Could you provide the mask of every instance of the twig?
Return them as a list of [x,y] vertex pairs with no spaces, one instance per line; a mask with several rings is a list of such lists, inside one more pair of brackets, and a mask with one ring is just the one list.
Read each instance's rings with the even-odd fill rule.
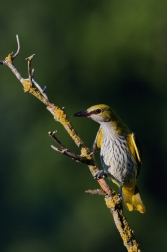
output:
[[31,66],[31,62],[32,60],[35,56],[35,54],[32,55],[25,59],[28,61],[28,70],[29,82],[32,83],[32,79],[34,72],[34,68],[32,71]]
[[56,142],[56,144],[57,142],[59,146],[63,149],[68,149],[64,146],[66,145],[63,145],[60,141],[55,135],[57,132],[58,131],[54,131],[52,132],[48,132],[49,136],[51,136]]
[[[16,68],[15,68],[13,64],[13,60],[17,57],[20,51],[20,44],[18,35],[16,35],[17,45],[17,49],[16,53],[12,56],[12,53],[7,56],[4,60],[0,60],[0,64],[8,66],[13,73],[22,84],[25,92],[28,92],[33,95],[46,105],[47,110],[53,115],[55,120],[63,125],[66,130],[75,143],[80,149],[80,155],[77,155],[67,149],[55,136],[55,132],[50,132],[49,134],[58,144],[62,148],[59,148],[52,146],[53,149],[69,157],[74,159],[76,161],[87,164],[92,175],[94,176],[99,170],[95,161],[94,156],[89,148],[87,148],[82,140],[76,132],[67,117],[65,113],[64,108],[60,108],[49,102],[48,98],[45,92],[47,90],[41,88],[39,84],[35,81],[33,77],[34,75],[34,71],[31,67],[31,62],[35,54],[27,58],[28,62],[28,79],[23,78]],[[88,190],[87,193],[96,194],[106,194],[105,198],[106,204],[113,216],[115,224],[122,238],[123,242],[125,246],[129,252],[139,252],[137,241],[134,237],[132,229],[130,228],[126,219],[123,213],[122,206],[120,203],[120,199],[118,195],[112,190],[110,188],[104,179],[97,180],[102,190]]]
[[66,146],[65,148],[65,144],[64,146],[59,139],[55,136],[55,133],[58,131],[54,131],[52,132],[48,132],[49,136],[51,136],[61,148],[58,148],[52,145],[51,146],[54,150],[71,158],[77,162],[84,163],[88,165],[95,165],[94,161],[93,160],[89,160],[86,158],[79,155],[77,155],[69,150]]
[[85,193],[88,193],[94,195],[100,195],[105,196],[106,195],[105,192],[100,189],[96,189],[92,190],[86,190]]
[[18,35],[16,35],[16,38],[18,47],[16,53],[12,56],[12,60],[14,60],[16,58],[20,51],[20,43]]

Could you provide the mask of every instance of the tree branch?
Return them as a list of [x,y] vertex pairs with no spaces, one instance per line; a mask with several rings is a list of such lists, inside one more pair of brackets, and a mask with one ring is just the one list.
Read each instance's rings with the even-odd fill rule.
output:
[[[13,73],[23,86],[24,92],[28,92],[33,95],[46,105],[47,110],[52,114],[54,118],[57,122],[61,123],[72,139],[79,148],[80,150],[80,155],[77,155],[64,146],[59,139],[55,136],[55,132],[49,132],[49,136],[53,138],[60,147],[59,148],[52,146],[51,147],[58,152],[71,158],[78,162],[82,163],[87,164],[93,177],[99,171],[93,154],[90,149],[91,148],[86,147],[84,143],[77,133],[68,119],[66,113],[64,112],[64,108],[60,108],[52,103],[50,103],[48,98],[46,94],[46,86],[43,90],[40,86],[34,79],[34,69],[31,69],[31,64],[35,54],[25,59],[28,61],[28,78],[23,78],[19,72],[13,64],[14,59],[17,57],[20,51],[20,44],[18,35],[16,35],[17,45],[17,50],[15,54],[11,53],[4,60],[0,60],[0,65],[6,65]],[[116,226],[119,232],[125,246],[129,252],[140,252],[138,243],[135,238],[132,230],[129,225],[123,212],[122,205],[120,201],[120,197],[110,188],[104,179],[97,180],[102,190],[91,190],[85,191],[88,193],[101,195],[105,195],[105,201],[108,208],[109,208],[114,220]]]
[[54,132],[48,132],[49,136],[51,136],[61,148],[58,148],[52,145],[51,146],[54,150],[69,157],[77,162],[84,163],[88,165],[95,165],[95,164],[93,160],[89,160],[86,158],[79,155],[77,155],[69,150],[69,149],[66,148],[55,135],[56,131],[52,131]]

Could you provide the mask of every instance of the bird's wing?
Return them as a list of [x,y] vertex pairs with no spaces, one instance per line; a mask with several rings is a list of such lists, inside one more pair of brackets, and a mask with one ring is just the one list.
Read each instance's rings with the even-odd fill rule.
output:
[[132,143],[134,147],[135,153],[137,158],[138,168],[137,173],[137,177],[138,177],[140,170],[140,169],[142,162],[142,156],[141,147],[138,137],[133,133],[132,132],[131,137]]
[[101,127],[100,127],[97,133],[95,140],[93,144],[93,148],[94,152],[95,150],[99,150],[101,148],[102,140],[102,131]]
[[132,134],[132,140],[135,150],[138,161],[139,162],[141,163],[142,162],[142,158],[141,147],[138,137],[133,133]]

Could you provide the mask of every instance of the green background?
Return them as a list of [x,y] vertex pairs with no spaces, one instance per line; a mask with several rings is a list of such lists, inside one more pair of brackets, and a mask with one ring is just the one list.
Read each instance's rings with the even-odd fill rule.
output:
[[[0,4],[0,59],[4,59],[9,53],[17,49],[15,34],[19,35],[21,46],[21,52],[14,62],[23,77],[27,78],[27,63],[24,58],[36,53],[33,63],[35,70],[35,79],[42,87],[47,85],[47,93],[51,102],[65,108],[67,114],[76,130],[88,146],[91,147],[98,129],[98,124],[88,119],[70,117],[73,113],[99,103],[110,104],[123,120],[139,136],[143,149],[143,164],[138,183],[147,211],[144,215],[137,212],[128,212],[125,208],[125,213],[139,243],[143,251],[167,251],[166,229],[167,223],[166,217],[167,207],[166,186],[167,174],[167,15],[167,1],[143,0],[138,1],[104,0],[89,0],[81,1],[75,0],[21,1],[17,0],[12,2],[7,0]],[[0,251],[7,252],[51,252],[58,251],[79,252],[126,251],[115,227],[111,216],[104,203],[103,197],[87,195],[84,190],[98,188],[98,184],[91,176],[87,166],[77,163],[54,151],[49,146],[55,142],[48,136],[47,131],[58,130],[57,136],[68,148],[79,154],[79,151],[61,125],[55,122],[43,104],[29,94],[23,93],[22,86],[8,68],[0,65],[0,115],[1,119],[0,152]]]

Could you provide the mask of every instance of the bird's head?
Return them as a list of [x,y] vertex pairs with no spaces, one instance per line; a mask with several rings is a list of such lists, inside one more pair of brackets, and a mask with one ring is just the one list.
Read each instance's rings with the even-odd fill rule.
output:
[[102,104],[98,104],[100,105],[95,105],[85,110],[73,114],[73,116],[82,117],[86,117],[90,118],[95,121],[102,125],[106,125],[106,123],[109,123],[114,132],[119,135],[123,133],[128,133],[130,132],[129,128],[125,125],[115,112],[113,109],[111,109],[108,105]]
[[112,121],[116,119],[115,117],[117,116],[115,112],[107,105],[103,104],[98,104],[100,105],[96,105],[92,106],[86,110],[81,111],[74,114],[73,116],[82,117],[86,117],[90,118],[95,121],[99,123],[108,122]]

